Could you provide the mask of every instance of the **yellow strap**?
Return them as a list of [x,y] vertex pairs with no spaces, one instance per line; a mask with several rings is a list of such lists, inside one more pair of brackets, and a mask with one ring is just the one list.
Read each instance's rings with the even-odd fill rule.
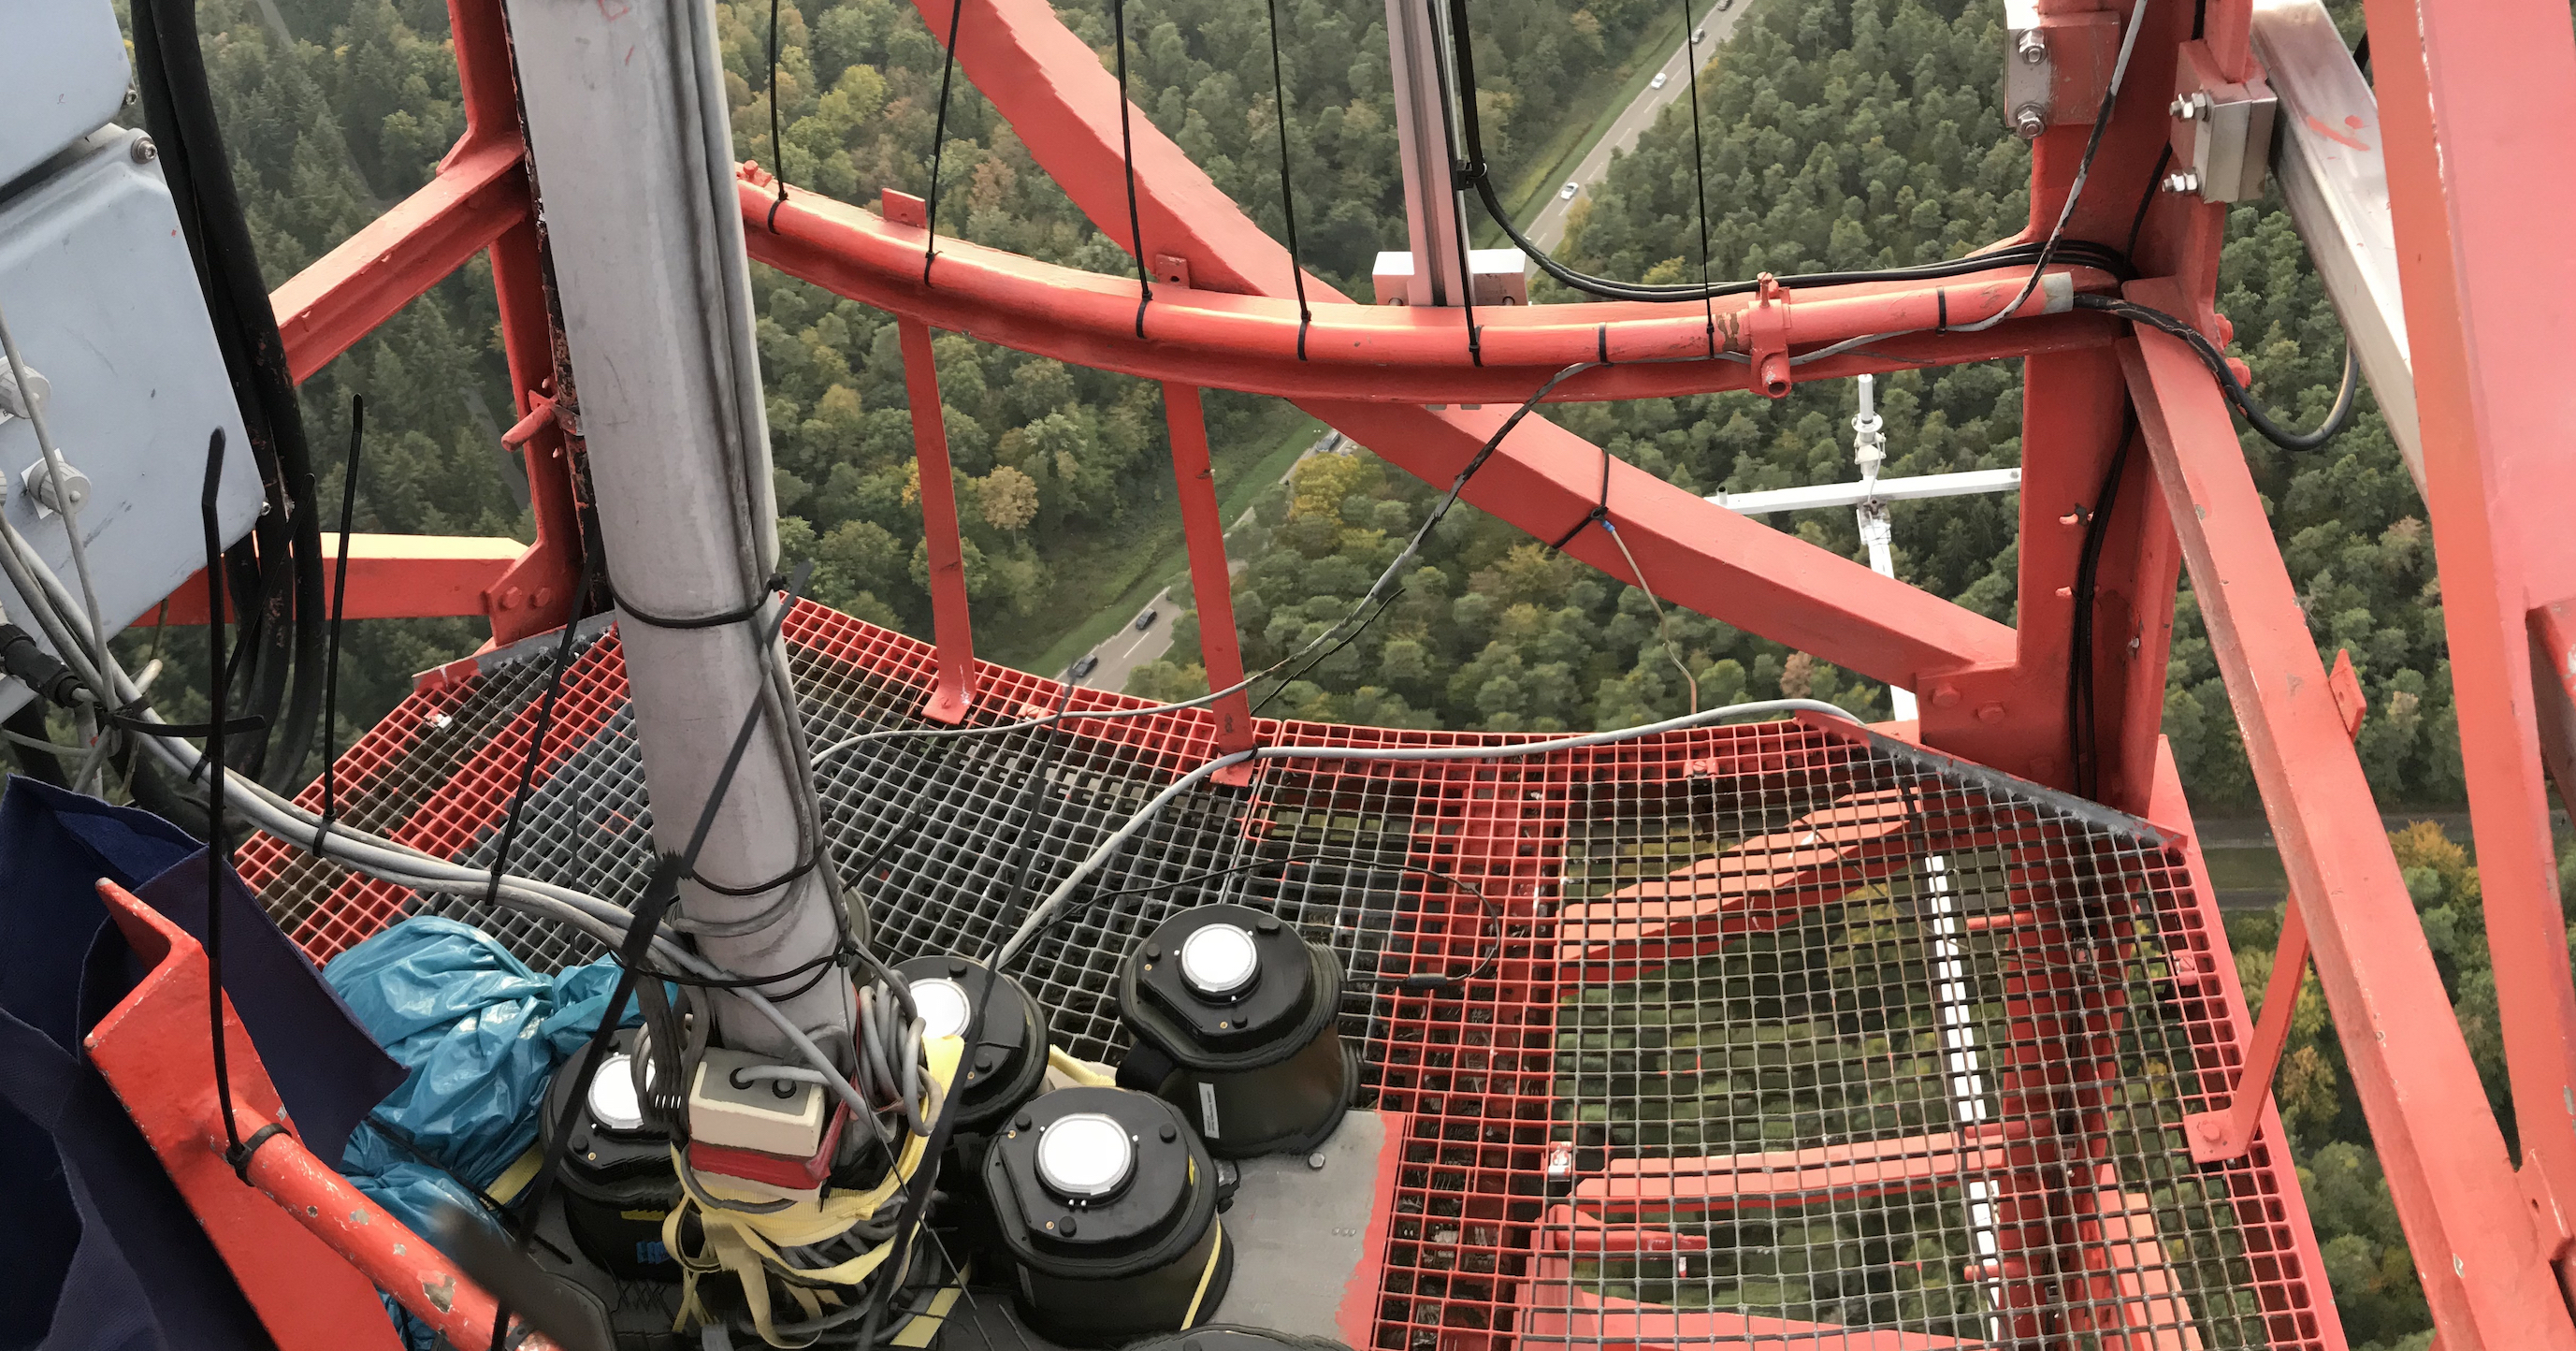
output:
[[962,1293],[959,1287],[953,1285],[938,1291],[929,1310],[912,1318],[890,1344],[897,1347],[912,1348],[926,1347],[941,1331],[950,1312]]
[[544,1153],[540,1145],[532,1143],[486,1190],[491,1199],[505,1204],[515,1199],[542,1168]]
[[[682,1199],[663,1220],[664,1245],[683,1269],[683,1300],[674,1331],[711,1321],[697,1289],[699,1276],[729,1271],[740,1285],[755,1328],[768,1345],[784,1348],[804,1344],[783,1342],[774,1331],[769,1270],[790,1267],[778,1249],[824,1243],[874,1215],[921,1166],[928,1141],[910,1135],[894,1172],[870,1190],[837,1192],[816,1201],[800,1202],[771,1213],[756,1214],[705,1206],[696,1189],[718,1199],[759,1199],[748,1196],[726,1198],[720,1182],[685,1174]],[[847,1261],[823,1269],[795,1269],[796,1281],[819,1285],[855,1285],[869,1278],[890,1256],[895,1243],[891,1239]],[[953,1084],[963,1049],[962,1039],[953,1036],[925,1039],[930,1079],[944,1090]],[[838,1305],[839,1297],[792,1282],[781,1282],[809,1319],[819,1314],[823,1300]],[[707,1246],[700,1252],[684,1252],[680,1239],[686,1216],[696,1214]],[[674,1168],[685,1170],[686,1159],[675,1145]]]
[[1078,1085],[1088,1087],[1115,1087],[1115,1077],[1103,1073],[1060,1048],[1050,1045],[1048,1052],[1048,1065]]

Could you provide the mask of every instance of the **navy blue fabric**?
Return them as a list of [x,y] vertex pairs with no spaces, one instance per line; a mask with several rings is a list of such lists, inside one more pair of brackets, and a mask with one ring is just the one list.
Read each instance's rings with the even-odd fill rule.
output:
[[[10,1224],[0,1225],[0,1351],[163,1346],[220,1348],[267,1345],[266,1337],[188,1208],[104,1080],[79,1052],[82,1032],[131,988],[140,968],[94,892],[100,878],[120,883],[202,938],[206,896],[203,846],[159,818],[18,777],[0,795],[0,1193],[11,1198]],[[336,1158],[354,1124],[404,1076],[236,881],[226,895],[226,988],[300,1131],[323,1158]]]
[[[156,1351],[160,1348],[254,1349],[273,1344],[149,1145],[95,1067],[81,1054],[79,1037],[92,1001],[130,982],[125,945],[91,892],[96,861],[49,835],[50,814],[23,801],[21,778],[0,799],[0,981],[0,1096],[0,1129],[10,1132],[0,1163],[14,1221],[0,1230],[0,1347],[68,1351]],[[36,1021],[18,1016],[20,992],[33,990],[49,997]]]
[[[405,1080],[406,1068],[381,1049],[354,1012],[307,957],[268,917],[258,901],[236,876],[226,878],[223,971],[227,994],[262,1057],[263,1065],[309,1151],[326,1161],[340,1158],[355,1127]],[[205,935],[208,853],[201,847],[134,890],[137,896],[202,943]]]

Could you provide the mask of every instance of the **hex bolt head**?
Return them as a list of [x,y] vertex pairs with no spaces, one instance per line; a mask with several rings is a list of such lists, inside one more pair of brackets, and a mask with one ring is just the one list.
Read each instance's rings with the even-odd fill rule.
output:
[[2045,130],[2047,123],[2044,111],[2036,103],[2023,105],[2015,110],[2013,124],[2016,135],[2025,140],[2034,140]]
[[133,160],[138,163],[148,163],[157,158],[157,147],[148,135],[138,135],[130,145],[130,153]]
[[2048,55],[2045,37],[2038,30],[2024,32],[2017,41],[2017,50],[2021,60],[2027,65],[2039,65],[2047,60]]
[[1320,1171],[1326,1167],[1327,1163],[1326,1157],[1322,1152],[1309,1153],[1306,1162],[1310,1170]]
[[2192,172],[2179,172],[2168,175],[2163,184],[2166,191],[2178,194],[2197,192],[2201,186],[2199,174]]

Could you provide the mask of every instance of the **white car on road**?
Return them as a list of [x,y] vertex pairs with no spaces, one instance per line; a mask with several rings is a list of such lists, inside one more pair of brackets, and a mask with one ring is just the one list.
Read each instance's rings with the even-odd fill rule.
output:
[[1569,179],[1560,190],[1560,198],[1569,200],[1579,192],[1580,184]]
[[1650,89],[1660,90],[1668,82],[1668,72],[1657,72],[1650,82]]

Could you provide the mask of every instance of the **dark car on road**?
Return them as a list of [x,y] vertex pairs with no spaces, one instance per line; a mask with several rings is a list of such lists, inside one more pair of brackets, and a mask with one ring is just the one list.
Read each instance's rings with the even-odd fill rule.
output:
[[1149,609],[1138,615],[1133,624],[1134,630],[1140,632],[1147,630],[1157,621],[1158,614],[1155,610]]

